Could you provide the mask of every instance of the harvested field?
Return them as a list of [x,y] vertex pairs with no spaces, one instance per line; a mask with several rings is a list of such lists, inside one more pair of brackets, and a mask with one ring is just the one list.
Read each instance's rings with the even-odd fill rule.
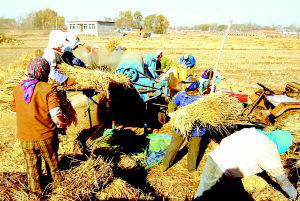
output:
[[[77,140],[79,135],[93,136],[98,122],[95,119],[97,108],[91,103],[92,122],[93,126],[91,130],[86,112],[86,97],[80,92],[67,92],[67,96],[71,101],[77,114],[77,125],[72,124],[68,127],[66,136],[59,135],[60,141],[59,153],[62,181],[58,187],[47,186],[46,200],[99,200],[114,199],[150,200],[154,199],[163,200],[193,200],[207,156],[206,154],[217,146],[213,141],[209,143],[199,164],[196,177],[186,170],[186,146],[181,150],[175,164],[165,172],[161,172],[160,164],[148,170],[144,169],[143,153],[147,146],[142,139],[143,129],[132,127],[127,130],[121,126],[115,127],[121,131],[119,140],[114,144],[119,149],[112,149],[97,148],[89,158],[81,147],[76,148]],[[287,81],[300,83],[300,38],[269,38],[257,36],[252,37],[244,36],[233,36],[229,35],[222,54],[218,70],[223,78],[218,88],[225,88],[250,94],[258,90],[257,81],[274,90],[284,90]],[[48,40],[48,32],[43,31],[28,32],[24,33],[15,31],[12,36],[23,43],[6,44],[0,44],[0,100],[7,103],[0,103],[0,200],[26,200],[28,195],[26,169],[21,149],[15,136],[16,130],[16,117],[8,111],[8,102],[11,98],[11,88],[25,77],[26,67],[30,59],[35,57],[35,51],[46,47]],[[159,48],[163,50],[164,54],[173,64],[177,64],[184,53],[189,53],[195,56],[197,63],[195,71],[196,75],[200,76],[204,69],[214,66],[223,37],[215,35],[203,34],[168,34],[158,38],[145,38],[123,37],[117,38],[108,36],[102,37],[83,36],[79,38],[88,45],[97,44],[100,48],[100,60],[103,65],[109,52],[108,48],[119,44],[130,52],[153,53]],[[275,125],[274,129],[286,129],[293,132],[294,142],[289,152],[280,156],[287,175],[300,194],[300,182],[299,148],[300,138],[298,117],[290,119],[282,117],[280,122]],[[264,175],[256,175],[242,179],[247,197],[257,201],[270,200],[277,201],[288,200],[282,192]],[[78,89],[92,86],[104,91],[109,88],[109,82],[119,82],[126,84],[127,80],[122,77],[112,77],[108,79],[98,79],[99,74],[106,76],[101,72],[85,69],[62,66],[62,70],[84,84],[75,86]],[[168,124],[160,129],[154,129],[152,133],[171,133],[173,128]],[[90,150],[96,148],[90,145],[98,139],[85,139]],[[83,46],[74,52],[79,58],[83,50]]]

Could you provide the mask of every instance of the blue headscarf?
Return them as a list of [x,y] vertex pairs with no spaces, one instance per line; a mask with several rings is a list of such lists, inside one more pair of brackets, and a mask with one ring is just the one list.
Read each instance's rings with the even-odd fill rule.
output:
[[292,144],[293,139],[291,133],[290,133],[286,131],[279,130],[275,130],[269,133],[267,133],[259,129],[256,129],[256,130],[265,135],[277,146],[278,153],[281,154],[286,152]]

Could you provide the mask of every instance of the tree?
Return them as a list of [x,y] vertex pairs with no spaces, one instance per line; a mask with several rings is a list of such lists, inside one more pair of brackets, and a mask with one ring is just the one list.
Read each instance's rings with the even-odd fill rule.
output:
[[222,31],[226,29],[227,27],[227,25],[226,25],[220,24],[222,25],[218,25],[217,29],[219,30],[217,31]]
[[142,13],[139,11],[137,11],[135,12],[133,18],[134,16],[134,26],[138,28],[142,28],[142,24],[143,18]]
[[133,21],[133,17],[131,11],[129,10],[127,11],[121,11],[120,10],[119,15],[116,20],[116,27],[126,28],[127,27],[133,27],[134,23]]
[[155,21],[154,28],[154,33],[156,33],[161,34],[166,33],[167,29],[169,25],[169,21],[162,15],[161,14],[157,16]]
[[52,10],[47,8],[48,9],[42,10],[38,10],[40,11],[36,12],[33,20],[33,27],[39,29],[47,29],[59,27],[63,25],[64,23],[64,17],[60,16],[58,16],[56,11]]
[[145,28],[149,31],[153,31],[154,25],[156,19],[156,15],[154,14],[146,16],[144,20],[144,24]]

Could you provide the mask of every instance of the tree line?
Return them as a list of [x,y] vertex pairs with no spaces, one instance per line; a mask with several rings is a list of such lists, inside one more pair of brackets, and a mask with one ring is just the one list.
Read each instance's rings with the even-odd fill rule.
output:
[[[160,14],[154,14],[148,15],[144,17],[141,11],[135,11],[134,13],[130,10],[125,11],[120,11],[118,15],[115,19],[108,17],[104,17],[104,21],[115,21],[116,28],[128,28],[132,27],[139,28],[145,28],[148,32],[152,32],[162,34],[167,32],[168,28],[172,29],[181,30],[189,30],[212,31],[222,31],[226,29],[228,25],[214,23],[210,24],[201,24],[190,26],[169,27],[170,23],[164,15]],[[47,9],[32,12],[23,17],[17,19],[0,17],[0,28],[14,28],[37,29],[61,29],[64,27],[65,19],[63,16],[59,16],[56,11],[46,8]],[[249,32],[262,29],[269,30],[286,30],[300,32],[300,26],[293,25],[285,26],[278,25],[266,26],[262,26],[252,23],[246,24],[232,24],[232,30],[243,32]]]
[[169,22],[166,18],[166,17],[161,14],[158,15],[156,14],[149,15],[144,18],[141,12],[137,11],[133,13],[129,10],[125,11],[120,11],[118,16],[115,21],[116,23],[116,27],[119,28],[133,27],[140,28],[145,28],[147,31],[156,33],[161,34],[166,33],[167,30],[169,26]]

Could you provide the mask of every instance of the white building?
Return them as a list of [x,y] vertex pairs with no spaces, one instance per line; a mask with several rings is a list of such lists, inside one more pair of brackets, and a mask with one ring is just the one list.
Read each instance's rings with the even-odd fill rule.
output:
[[115,26],[115,22],[100,21],[96,20],[94,21],[70,21],[66,22],[67,30],[69,32],[75,33],[77,34],[96,35],[94,36],[105,35],[112,33],[113,33]]

